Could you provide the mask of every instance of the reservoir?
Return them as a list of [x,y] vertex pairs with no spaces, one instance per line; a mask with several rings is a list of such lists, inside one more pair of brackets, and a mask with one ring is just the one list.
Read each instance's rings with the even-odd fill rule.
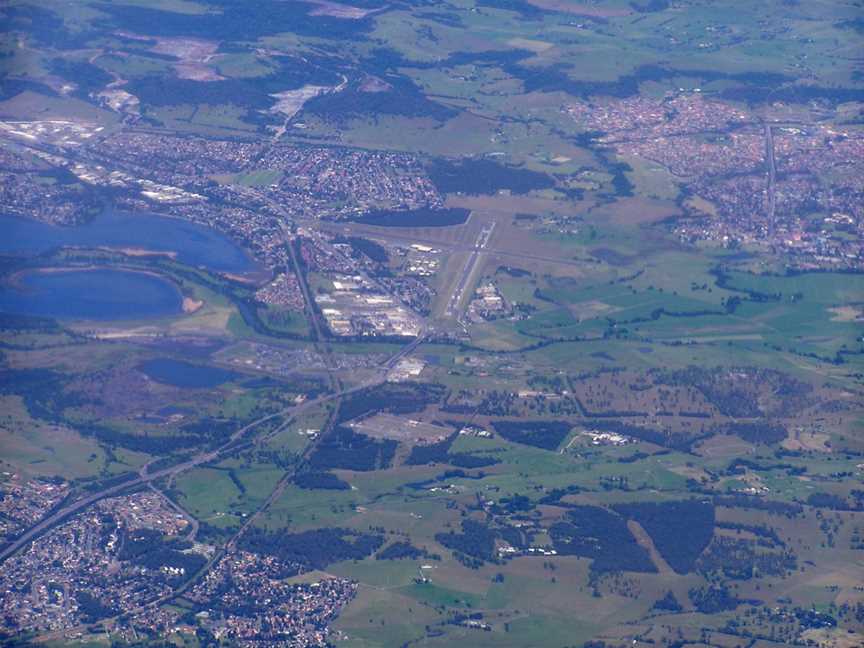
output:
[[98,216],[90,223],[72,227],[61,227],[19,217],[0,215],[0,252],[20,254],[38,254],[57,246],[81,246],[90,247],[137,248],[155,251],[176,253],[180,262],[196,266],[204,266],[217,271],[240,273],[255,270],[254,264],[241,247],[226,236],[210,228],[183,220],[148,214],[128,214],[108,211]]
[[198,365],[170,358],[156,358],[142,363],[137,368],[150,378],[158,382],[174,386],[188,388],[207,388],[214,387],[239,377],[237,373],[216,367],[203,365]]
[[161,277],[134,271],[106,269],[79,269],[44,272],[26,271],[16,276],[11,284],[0,285],[0,312],[49,317],[61,319],[100,320],[104,321],[138,319],[174,315],[182,312],[182,296],[176,286]]

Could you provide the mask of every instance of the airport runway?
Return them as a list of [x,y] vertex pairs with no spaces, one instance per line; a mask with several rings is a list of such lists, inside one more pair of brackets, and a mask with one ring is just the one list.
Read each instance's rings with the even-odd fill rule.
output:
[[478,235],[469,257],[457,282],[456,287],[449,300],[445,315],[450,318],[459,319],[461,315],[460,310],[460,304],[463,298],[466,289],[470,289],[471,283],[470,279],[474,272],[480,257],[486,248],[493,232],[495,228],[494,220],[490,225],[484,227]]

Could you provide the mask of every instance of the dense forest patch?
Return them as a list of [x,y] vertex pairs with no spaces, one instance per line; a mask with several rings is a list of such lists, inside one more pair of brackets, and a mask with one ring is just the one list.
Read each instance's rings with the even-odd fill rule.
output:
[[485,524],[470,519],[462,520],[462,533],[451,532],[436,534],[435,539],[445,547],[481,562],[493,560],[494,556],[496,533]]
[[332,473],[328,472],[305,472],[297,475],[294,479],[294,483],[301,488],[313,490],[313,489],[332,490],[350,490],[350,484]]
[[656,548],[673,569],[680,574],[689,572],[698,558],[710,542],[714,531],[715,513],[713,504],[696,500],[683,500],[670,502],[643,502],[617,505],[613,508],[622,515],[638,522],[650,536]]
[[381,227],[446,227],[465,224],[471,211],[463,208],[428,208],[424,207],[412,210],[372,210],[350,220],[354,222]]
[[375,440],[348,427],[339,426],[318,444],[310,459],[310,463],[314,469],[323,470],[336,468],[360,471],[370,471],[390,467],[398,442],[391,440]]
[[340,528],[323,528],[297,533],[290,533],[286,531],[272,532],[252,527],[242,539],[240,544],[245,549],[257,553],[273,555],[286,562],[301,565],[314,569],[324,569],[331,563],[346,560],[359,560],[367,557],[379,549],[384,539],[379,535],[361,533],[350,529]]
[[492,426],[500,436],[509,441],[548,450],[555,450],[568,435],[572,425],[566,422],[556,421],[502,421],[492,421]]
[[443,160],[436,160],[429,168],[430,178],[441,193],[462,193],[471,195],[484,194],[493,194],[501,190],[507,190],[515,194],[523,194],[533,190],[549,188],[554,186],[554,179],[548,175],[526,169],[508,167],[489,160],[482,159],[465,159],[454,162]]
[[338,419],[340,423],[377,412],[386,411],[395,414],[405,414],[420,411],[430,404],[438,401],[443,397],[445,389],[442,385],[418,383],[404,384],[388,384],[368,388],[345,397],[340,406]]
[[389,560],[414,559],[430,557],[430,554],[424,549],[420,549],[414,546],[410,542],[398,541],[387,546],[376,554],[376,560]]
[[657,570],[646,550],[638,544],[628,528],[625,520],[615,513],[599,507],[589,506],[576,506],[568,510],[564,520],[553,525],[549,531],[554,547],[560,555],[576,555],[593,559],[592,572],[599,573],[626,571],[655,573]]

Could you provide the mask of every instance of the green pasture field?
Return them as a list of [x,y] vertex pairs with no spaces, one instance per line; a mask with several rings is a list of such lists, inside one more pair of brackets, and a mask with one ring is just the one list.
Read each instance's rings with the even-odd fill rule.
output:
[[764,275],[755,275],[732,271],[728,284],[729,289],[746,290],[778,296],[783,300],[795,303],[827,305],[833,306],[853,302],[860,302],[864,293],[864,275],[838,272],[808,273],[784,276]]
[[18,348],[18,334],[8,335],[9,347],[4,350],[4,356],[12,362],[33,368],[52,368],[72,376],[81,375],[93,369],[105,369],[116,363],[119,357],[135,349],[121,343],[116,346],[101,345],[96,340],[82,339],[80,336],[73,338],[68,330],[57,345],[58,340],[54,335],[44,336],[40,334],[25,337],[29,343],[23,348]]
[[[634,463],[619,463],[614,452],[605,451],[599,458],[591,460],[579,455],[554,453],[545,450],[507,442],[500,439],[488,440],[461,436],[453,446],[453,452],[480,452],[480,456],[487,454],[500,460],[503,464],[484,469],[489,475],[479,482],[472,480],[456,481],[468,488],[499,488],[500,496],[532,493],[537,485],[547,489],[566,487],[573,484],[596,490],[603,478],[627,477],[633,488],[645,487],[661,491],[672,491],[684,488],[686,479],[664,467],[669,460],[650,457]],[[632,449],[619,449],[622,455],[632,454]],[[568,444],[566,440],[561,444],[562,448]]]
[[[565,363],[579,363],[580,369],[589,370],[612,366],[627,366],[640,369],[685,367],[689,365],[739,367],[742,361],[726,342],[700,345],[676,345],[649,343],[639,340],[622,340],[612,339],[580,342],[560,342],[525,352],[525,359],[537,367],[558,367]],[[823,364],[806,358],[800,358],[787,353],[778,353],[761,342],[750,344],[743,341],[734,343],[734,349],[747,351],[747,365],[779,369],[795,375],[801,374],[809,380],[835,373],[826,370]],[[605,353],[614,358],[611,362],[598,354]]]
[[[493,626],[492,634],[463,626],[439,625],[442,636],[429,635],[424,642],[433,645],[458,641],[469,642],[473,645],[502,645],[513,646],[543,644],[550,628],[556,638],[588,637],[613,617],[633,618],[644,612],[645,606],[619,596],[592,597],[589,587],[572,588],[552,581],[551,575],[570,583],[583,581],[586,576],[586,563],[570,557],[554,559],[558,567],[552,574],[538,567],[543,557],[518,559],[504,567],[488,565],[475,572],[462,567],[452,568],[432,562],[432,570],[422,570],[431,582],[396,586],[400,578],[408,578],[415,567],[410,563],[394,568],[405,573],[391,581],[392,585],[367,585],[380,596],[406,598],[414,603],[405,603],[414,613],[410,618],[446,617],[441,611],[482,612],[484,622]],[[334,572],[360,578],[367,572],[363,565],[368,561],[370,570],[375,566],[369,560],[351,565],[337,566]],[[658,592],[661,588],[646,578],[642,586]],[[350,610],[337,627],[349,625],[353,615]],[[496,572],[503,573],[503,583],[492,582]],[[396,622],[392,616],[386,616],[383,621],[387,627]],[[387,638],[370,645],[392,645]],[[389,574],[392,568],[386,565],[379,570]],[[412,632],[422,636],[423,628],[415,628]],[[366,596],[361,585],[360,602]]]
[[621,156],[632,167],[633,171],[628,173],[628,177],[635,187],[634,191],[640,195],[658,199],[673,200],[679,195],[679,188],[673,176],[661,164],[642,158]]
[[[384,646],[396,648],[425,634],[425,625],[440,622],[444,616],[442,612],[419,604],[413,599],[395,590],[361,585],[357,597],[336,621],[335,627],[346,633],[348,637],[344,644],[352,648],[370,648]],[[381,621],[384,621],[386,633],[382,633]]]
[[179,476],[175,481],[175,488],[179,496],[179,503],[194,516],[212,526],[238,526],[242,521],[236,510],[242,499],[241,493],[226,471],[209,468],[197,468]]
[[98,123],[109,129],[115,128],[119,120],[115,114],[78,99],[53,97],[41,95],[26,90],[12,98],[0,102],[0,114],[4,119],[25,120],[77,119]]
[[[171,69],[169,62],[140,54],[130,53],[123,57],[113,54],[104,54],[96,59],[95,63],[101,68],[116,75],[121,78],[127,79],[142,76],[168,74]],[[120,46],[121,42],[118,38],[115,45]]]
[[515,277],[509,275],[503,271],[497,271],[493,276],[496,285],[507,302],[525,304],[540,308],[546,304],[534,296],[539,282],[533,275],[529,276]]
[[219,411],[220,416],[225,416],[242,420],[249,418],[255,408],[260,404],[271,405],[273,401],[263,401],[263,404],[253,393],[244,393],[230,396],[224,400]]
[[157,121],[166,129],[184,132],[191,132],[205,136],[222,137],[229,137],[253,133],[256,128],[243,120],[247,111],[233,104],[201,104],[200,106],[187,104],[173,104],[149,108],[144,106],[147,116]]
[[42,421],[31,418],[18,397],[4,395],[1,399],[3,415],[0,419],[0,441],[4,449],[2,461],[3,469],[34,476],[46,476],[63,475],[70,479],[96,477],[104,471],[113,472],[123,472],[123,466],[109,463],[103,450],[94,440],[83,436],[70,429],[49,425]]
[[353,514],[354,505],[360,498],[352,491],[326,491],[302,489],[293,485],[288,485],[282,494],[268,509],[266,513],[256,524],[270,530],[288,527],[296,531],[321,527],[341,526],[348,517]]
[[308,322],[302,311],[298,312],[293,312],[271,307],[260,307],[259,313],[266,324],[273,330],[293,334],[298,336],[307,337],[310,331]]
[[371,119],[363,117],[348,120],[348,127],[344,130],[332,125],[324,124],[315,130],[327,133],[341,133],[342,141],[347,145],[372,149],[385,148],[389,150],[416,152],[425,154],[454,157],[479,153],[486,154],[494,152],[499,148],[490,140],[495,134],[495,123],[470,114],[461,113],[455,117],[445,122],[437,129],[435,138],[429,138],[429,129],[437,123],[428,117],[406,117],[395,115],[381,115]]
[[513,323],[505,319],[471,325],[472,343],[483,350],[494,351],[514,351],[529,346],[536,341],[527,336],[523,335]]
[[259,507],[275,487],[277,482],[284,475],[284,470],[270,463],[251,462],[247,460],[232,459],[219,464],[219,468],[231,469],[235,470],[238,480],[246,490],[243,494],[244,505],[253,509]]
[[364,583],[364,585],[381,589],[400,590],[404,592],[404,588],[410,586],[422,571],[420,566],[431,562],[425,559],[413,560],[405,559],[388,561],[371,558],[360,561],[346,561],[334,564],[328,567],[329,572]]
[[265,76],[273,72],[273,68],[267,60],[248,52],[238,53],[224,54],[214,61],[216,69],[221,75],[232,78],[253,78]]
[[[502,276],[498,280],[501,290],[512,299],[530,297],[532,305],[540,303],[540,309],[523,321],[513,322],[502,320],[472,327],[474,344],[489,349],[515,350],[530,345],[529,338],[569,339],[598,337],[612,325],[617,336],[625,329],[627,335],[647,343],[662,342],[721,344],[747,348],[769,345],[800,356],[812,354],[827,358],[854,344],[859,325],[844,309],[860,300],[864,287],[860,276],[836,273],[816,273],[788,276],[756,275],[732,271],[722,288],[710,272],[712,261],[690,253],[666,252],[642,265],[633,265],[629,271],[638,275],[621,283],[595,280],[546,277],[532,285],[527,279]],[[630,255],[629,245],[614,234],[619,252]],[[753,301],[743,290],[769,295],[769,300]],[[536,286],[540,294],[560,307],[538,300],[533,290]],[[725,304],[727,300],[745,300],[730,311]],[[848,362],[858,363],[853,356]]]

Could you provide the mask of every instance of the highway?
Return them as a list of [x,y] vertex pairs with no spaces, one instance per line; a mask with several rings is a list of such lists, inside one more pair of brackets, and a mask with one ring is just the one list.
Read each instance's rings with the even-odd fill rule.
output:
[[350,392],[358,390],[371,385],[362,385],[342,392],[326,395],[260,418],[233,433],[227,442],[218,448],[198,455],[180,464],[152,472],[145,466],[136,477],[74,501],[33,525],[13,542],[0,552],[0,564],[26,544],[42,535],[56,524],[87,508],[100,500],[117,495],[134,488],[166,477],[170,478],[200,465],[224,459],[234,453],[237,449],[234,444],[249,430],[263,423],[291,413],[292,419],[306,409]]
[[[306,305],[307,315],[313,327],[317,341],[323,343],[326,339],[323,334],[315,309],[305,276],[300,266],[294,246],[294,239],[289,230],[288,226],[283,222],[281,225],[285,239],[292,265]],[[325,352],[322,356],[329,367],[329,354]]]
[[[249,431],[262,424],[278,418],[289,417],[274,430],[261,436],[258,442],[272,438],[290,424],[297,416],[310,409],[327,402],[342,398],[346,395],[383,383],[389,371],[403,357],[412,351],[428,337],[428,333],[423,333],[380,365],[380,376],[353,387],[339,390],[262,417],[236,430],[225,443],[213,450],[201,453],[182,463],[150,473],[148,466],[144,466],[136,477],[76,500],[70,503],[37,522],[10,544],[0,551],[0,564],[27,544],[41,536],[57,524],[86,509],[100,500],[121,494],[136,487],[165,478],[172,479],[181,473],[202,465],[227,458],[246,446],[238,443]],[[314,450],[315,443],[311,443],[304,455]]]
[[[248,446],[253,440],[238,444],[249,431],[268,421],[287,416],[285,420],[274,429],[261,435],[253,442],[261,443],[271,439],[288,427],[302,412],[319,405],[385,382],[389,373],[400,361],[428,339],[432,331],[431,327],[424,327],[416,337],[379,365],[379,376],[353,387],[336,391],[260,418],[238,429],[217,449],[202,453],[181,464],[153,472],[149,471],[151,462],[142,466],[137,477],[75,501],[39,521],[0,552],[0,564],[28,544],[47,532],[56,525],[103,499],[118,495],[144,484],[163,495],[153,483],[162,478],[174,479],[178,474],[204,464],[221,460]],[[294,468],[286,470],[264,502],[243,524],[238,530],[207,562],[198,573],[168,594],[148,602],[123,614],[137,614],[161,605],[181,595],[211,569],[224,556],[236,550],[238,542],[246,532],[282,494],[295,475],[297,470],[311,455],[323,434],[305,448]],[[84,626],[48,633],[39,637],[38,641],[43,642],[61,639],[71,632],[82,630]],[[172,503],[193,525],[190,537],[195,537],[199,521]],[[335,384],[341,385],[332,370],[328,369]],[[338,411],[338,407],[333,409],[328,424]]]

